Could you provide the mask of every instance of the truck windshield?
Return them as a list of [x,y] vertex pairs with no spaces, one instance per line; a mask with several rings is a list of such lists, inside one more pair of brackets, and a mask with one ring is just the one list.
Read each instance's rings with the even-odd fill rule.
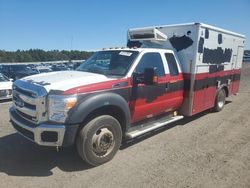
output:
[[125,76],[130,67],[137,56],[139,52],[135,51],[116,50],[112,51],[100,51],[93,54],[90,58],[80,65],[77,69],[79,71],[92,72],[94,73],[103,74],[107,76]]

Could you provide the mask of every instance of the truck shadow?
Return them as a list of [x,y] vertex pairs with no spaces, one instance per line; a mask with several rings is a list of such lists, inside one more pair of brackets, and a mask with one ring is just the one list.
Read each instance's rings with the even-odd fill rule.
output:
[[[131,146],[139,143],[144,140],[154,136],[160,133],[172,128],[176,126],[182,126],[187,124],[207,114],[212,113],[218,113],[211,110],[213,109],[208,109],[210,110],[207,110],[197,114],[190,117],[186,117],[176,122],[171,123],[153,131],[146,133],[143,135],[133,139],[124,141],[122,144],[123,145],[119,148],[122,150],[127,148]],[[227,100],[225,103],[225,105],[230,104],[232,101]]]
[[83,171],[92,167],[83,162],[81,158],[78,156],[76,151],[74,147],[64,148],[58,151],[54,148],[46,147],[40,147],[37,145],[26,140],[16,133],[14,133],[0,138],[0,172],[2,172],[12,176],[49,176],[53,174],[53,170],[56,166],[63,171],[69,172],[76,171]]
[[[65,172],[82,171],[92,168],[91,166],[83,162],[81,158],[79,157],[75,148],[73,147],[63,148],[58,151],[54,148],[48,147],[42,147],[35,144],[27,140],[16,133],[1,137],[0,138],[0,173],[2,172],[12,176],[29,176],[44,177],[53,175],[53,169],[56,167]],[[120,148],[122,150],[127,148],[153,136],[176,126],[181,126],[191,122],[211,112],[212,111],[208,110],[193,116],[185,118],[179,121],[165,126],[161,128],[141,136],[135,139],[123,142]],[[226,104],[231,103],[228,100]]]
[[196,115],[190,117],[186,117],[176,122],[171,123],[166,125],[162,127],[152,131],[144,134],[136,138],[129,140],[125,141],[120,148],[122,150],[127,148],[131,146],[139,143],[146,139],[147,139],[156,135],[160,133],[170,129],[176,126],[182,126],[193,121],[194,120],[198,119],[198,118],[203,116],[211,112],[209,111],[211,110],[206,110],[208,111],[205,111]]

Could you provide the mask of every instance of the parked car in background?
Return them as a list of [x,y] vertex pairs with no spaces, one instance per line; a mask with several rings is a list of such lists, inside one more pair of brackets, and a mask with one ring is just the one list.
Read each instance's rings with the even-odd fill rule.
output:
[[243,61],[246,62],[250,62],[250,50],[245,50],[244,52]]
[[60,71],[71,70],[63,64],[59,64],[57,65],[52,65],[52,70],[55,71]]
[[43,73],[52,72],[52,69],[46,66],[37,66],[36,69],[38,73]]
[[78,62],[74,62],[73,65],[73,69],[75,70],[85,61],[82,61]]
[[11,79],[15,80],[28,76],[36,74],[38,74],[38,72],[34,70],[30,67],[25,64],[17,64],[13,65],[2,65],[2,73],[9,78],[13,78]]
[[1,73],[0,74],[0,100],[8,99],[12,98],[12,81],[5,76]]

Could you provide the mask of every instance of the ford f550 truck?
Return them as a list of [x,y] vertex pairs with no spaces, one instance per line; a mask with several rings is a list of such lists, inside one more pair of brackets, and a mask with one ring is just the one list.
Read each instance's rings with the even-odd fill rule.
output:
[[239,34],[201,23],[158,26],[132,29],[128,30],[127,48],[104,49],[95,53],[74,71],[53,72],[31,76],[15,81],[13,85],[13,105],[10,109],[10,119],[15,129],[23,136],[40,145],[57,147],[75,145],[81,158],[88,163],[95,166],[102,164],[112,159],[120,147],[122,140],[134,138],[165,125],[181,119],[185,116],[191,116],[208,109],[220,111],[224,108],[225,98],[238,92],[239,88],[240,77],[245,37]]

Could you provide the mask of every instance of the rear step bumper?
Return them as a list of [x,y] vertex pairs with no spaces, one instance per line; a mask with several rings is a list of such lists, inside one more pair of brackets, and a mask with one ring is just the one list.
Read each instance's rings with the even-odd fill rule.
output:
[[137,127],[133,127],[126,133],[126,137],[129,139],[131,139],[137,137],[146,133],[154,130],[164,126],[166,125],[174,122],[184,118],[184,116],[176,116],[172,117],[166,116],[168,117],[165,117],[149,122],[137,125],[135,126]]

